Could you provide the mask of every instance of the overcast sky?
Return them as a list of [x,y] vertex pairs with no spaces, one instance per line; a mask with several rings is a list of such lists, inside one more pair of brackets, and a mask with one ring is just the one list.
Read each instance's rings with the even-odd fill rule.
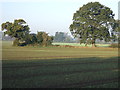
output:
[[118,1],[120,0],[1,0],[0,5],[0,10],[1,14],[0,23],[1,24],[4,22],[8,21],[13,22],[15,18],[16,19],[24,19],[27,23],[29,25],[30,29],[31,32],[36,33],[38,31],[45,31],[49,33],[50,35],[54,35],[56,31],[61,31],[70,33],[69,28],[70,24],[72,23],[73,13],[75,13],[79,8],[83,6],[83,4],[87,4],[89,2],[93,2],[97,1],[104,5],[108,7],[113,11],[115,15],[115,19],[118,19]]

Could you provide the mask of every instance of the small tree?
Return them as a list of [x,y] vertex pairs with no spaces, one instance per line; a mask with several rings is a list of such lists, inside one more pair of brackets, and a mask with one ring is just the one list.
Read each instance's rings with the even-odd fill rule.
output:
[[37,32],[37,36],[36,34],[37,39],[37,43],[40,45],[42,45],[43,39],[42,34],[45,32]]
[[54,37],[50,36],[45,32],[37,32],[37,36],[36,34],[37,38],[37,43],[42,46],[47,46],[52,44],[53,38]]
[[95,45],[95,43],[96,39],[103,40],[105,40],[107,42],[111,40],[110,32],[109,31],[110,27],[112,27],[111,23],[112,23],[114,19],[114,15],[112,10],[110,10],[110,8],[100,4],[99,2],[91,2],[87,4],[82,6],[79,10],[75,12],[73,18],[73,22],[70,26],[70,30],[73,36],[75,37],[79,37],[81,42],[81,43],[85,43],[87,45],[89,43],[93,45],[94,47]]
[[49,37],[48,34],[44,32],[42,35],[43,40],[42,44],[43,46],[47,46],[50,45],[51,37],[50,39],[50,35]]

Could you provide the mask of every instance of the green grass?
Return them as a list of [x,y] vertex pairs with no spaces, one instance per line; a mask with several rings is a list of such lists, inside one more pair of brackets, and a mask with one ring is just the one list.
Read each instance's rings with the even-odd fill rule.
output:
[[62,47],[38,47],[40,46],[33,47],[27,46],[29,47],[13,47],[11,42],[3,42],[2,57],[5,60],[28,60],[43,59],[53,59],[68,58],[77,58],[92,57],[113,57],[118,56],[118,52],[117,50],[119,49],[113,48],[101,48],[103,47],[95,48],[90,47],[88,48],[72,48],[66,47],[68,48]]
[[111,83],[98,85],[86,86],[82,88],[114,88],[119,87],[119,83],[117,82],[113,82]]
[[84,87],[97,85],[102,84],[116,83],[118,78],[118,74],[117,57],[113,57],[115,58],[109,58],[105,59],[101,58],[80,58],[74,59],[76,58],[70,59],[65,59],[39,60],[16,60],[3,60],[3,88],[20,88],[20,87],[24,88],[28,87],[29,88],[34,88],[34,87],[38,88],[57,87],[61,88],[62,87],[67,88],[67,87],[71,88],[76,87]]
[[2,52],[3,56],[2,67],[3,72],[1,73],[3,74],[2,79],[3,79],[2,84],[3,88],[105,88],[110,88],[108,87],[114,88],[118,88],[118,71],[119,73],[118,64],[118,49],[108,48],[75,48],[55,47],[13,47],[11,46],[11,42],[3,42],[3,48]]

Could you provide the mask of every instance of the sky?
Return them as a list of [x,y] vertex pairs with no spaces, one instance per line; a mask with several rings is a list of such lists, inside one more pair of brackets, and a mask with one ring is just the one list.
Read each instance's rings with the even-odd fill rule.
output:
[[118,19],[118,4],[119,0],[0,0],[0,18],[0,24],[1,24],[8,21],[11,22],[12,22],[16,19],[24,19],[26,21],[30,28],[30,31],[33,33],[37,33],[37,31],[44,31],[50,34],[51,35],[55,35],[55,32],[61,31],[62,32],[68,32],[70,35],[69,27],[72,22],[73,14],[74,13],[81,7],[89,2],[93,2],[97,1],[101,3],[101,4],[106,6],[110,8],[112,8],[111,9],[115,15],[115,19]]

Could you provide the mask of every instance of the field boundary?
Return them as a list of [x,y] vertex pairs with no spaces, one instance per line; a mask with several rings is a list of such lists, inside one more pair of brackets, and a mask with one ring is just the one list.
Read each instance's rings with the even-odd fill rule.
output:
[[59,47],[72,48],[99,48],[112,49],[119,49],[117,48],[105,47],[95,47],[83,46],[78,46],[66,45],[54,45],[51,47]]

